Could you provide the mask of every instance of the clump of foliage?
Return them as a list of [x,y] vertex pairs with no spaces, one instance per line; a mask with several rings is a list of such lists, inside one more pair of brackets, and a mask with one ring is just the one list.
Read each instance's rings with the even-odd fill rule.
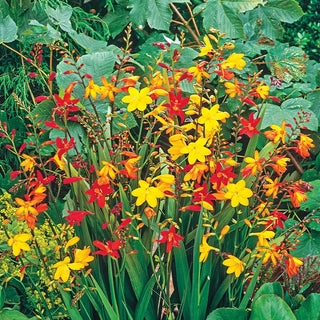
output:
[[[21,308],[20,312],[42,318],[98,319],[171,319],[175,317],[187,319],[211,319],[216,313],[256,319],[269,315],[264,306],[271,303],[283,317],[293,316],[291,300],[284,301],[281,283],[279,298],[277,287],[267,296],[258,291],[253,302],[251,296],[281,268],[283,275],[290,278],[298,274],[305,259],[294,254],[308,224],[319,220],[312,212],[289,228],[286,223],[306,200],[312,186],[295,174],[314,146],[312,138],[304,131],[317,129],[317,117],[309,108],[296,110],[278,123],[264,124],[269,107],[287,109],[300,98],[282,101],[269,93],[276,92],[277,82],[266,83],[259,72],[250,73],[251,62],[241,53],[231,52],[236,49],[218,30],[212,29],[204,38],[199,51],[186,47],[184,35],[178,40],[156,41],[152,46],[159,49],[159,54],[149,65],[144,78],[137,75],[129,28],[124,39],[126,45],[116,52],[95,52],[80,56],[66,45],[55,42],[48,49],[63,55],[57,71],[47,74],[35,60],[22,56],[31,69],[31,77],[41,79],[46,87],[44,93],[34,97],[35,106],[26,105],[18,96],[15,101],[26,115],[28,138],[22,143],[16,140],[16,130],[8,127],[6,122],[1,122],[1,137],[5,140],[7,149],[18,158],[19,168],[9,174],[15,183],[14,204],[5,194],[5,210],[1,211],[1,253],[9,261],[16,261],[1,277],[8,286],[19,285],[32,302],[27,311]],[[19,311],[4,308],[4,312],[9,315]]]

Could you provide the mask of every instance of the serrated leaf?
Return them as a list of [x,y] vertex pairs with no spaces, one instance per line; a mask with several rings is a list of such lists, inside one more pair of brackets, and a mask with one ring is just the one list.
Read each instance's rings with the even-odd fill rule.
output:
[[282,44],[278,43],[275,47],[271,48],[270,49],[265,59],[273,76],[274,76],[287,82],[289,82],[293,79],[298,80],[304,76],[305,72],[305,65],[307,58],[304,52],[301,48],[297,47],[290,47],[286,44]]
[[55,9],[51,7],[48,4],[45,8],[45,11],[51,20],[55,25],[68,24],[72,14],[72,7],[62,4]]
[[260,4],[264,4],[262,0],[221,0],[221,4],[222,2],[224,5],[229,7],[233,9],[237,12],[239,13],[252,10],[253,9],[258,5]]
[[159,30],[169,31],[169,27],[171,22],[172,14],[171,9],[170,11],[169,2],[166,0],[148,0],[147,21],[150,27]]
[[307,200],[307,201],[301,203],[301,206],[300,206],[302,210],[306,210],[308,209],[311,213],[311,211],[316,210],[320,208],[320,180],[315,180],[311,182],[310,183],[313,188],[314,189],[312,189],[306,193],[308,199]]
[[5,42],[3,43],[8,43],[12,42],[17,39],[17,26],[13,20],[9,15],[4,18],[3,19],[2,15],[0,11],[0,43]]
[[128,7],[133,9],[130,12],[130,19],[133,23],[136,26],[140,26],[144,27],[145,24],[147,19],[146,10],[146,9],[148,6],[148,0],[129,0],[129,2]]
[[273,16],[274,18],[283,22],[290,23],[292,23],[296,21],[304,15],[302,8],[300,7],[298,2],[294,0],[269,0],[264,7],[265,11],[267,12],[269,16]]
[[204,27],[208,32],[210,27],[217,29],[227,34],[229,38],[244,38],[244,29],[243,24],[236,11],[227,5],[224,5],[224,2],[217,0],[209,0],[205,9],[202,14],[203,16],[203,23]]
[[269,11],[266,11],[264,7],[259,7],[249,11],[249,20],[250,24],[254,30],[255,34],[260,36],[261,37],[265,37],[273,39],[281,39],[283,35],[283,29],[280,22],[271,15],[271,17],[268,12]]

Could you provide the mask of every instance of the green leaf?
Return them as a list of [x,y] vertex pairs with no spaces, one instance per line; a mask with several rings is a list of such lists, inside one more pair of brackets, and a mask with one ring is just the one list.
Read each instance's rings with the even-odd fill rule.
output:
[[262,0],[221,0],[221,2],[224,5],[233,9],[237,12],[239,13],[252,10],[253,9],[258,5],[260,4],[264,4]]
[[31,116],[34,117],[38,114],[37,118],[37,122],[41,121],[40,128],[41,128],[45,127],[44,122],[45,121],[50,121],[51,119],[52,110],[55,106],[55,103],[51,100],[45,100],[37,104],[37,105],[33,110],[32,109]]
[[229,6],[224,4],[224,1],[214,0],[209,0],[207,4],[206,8],[203,12],[203,23],[204,27],[208,32],[210,27],[215,27],[213,28],[218,29],[227,34],[229,38],[244,38],[244,31],[243,24],[237,13],[234,9]]
[[5,294],[4,289],[1,285],[0,288],[0,311],[3,307],[5,299]]
[[290,23],[292,23],[296,21],[304,15],[302,8],[300,7],[298,2],[294,0],[270,0],[265,4],[264,8],[266,12],[267,12],[269,16],[273,16],[274,18],[283,22]]
[[303,210],[309,210],[310,212],[314,210],[318,210],[320,207],[320,180],[315,180],[311,182],[310,183],[313,188],[309,191],[306,194],[308,198],[307,201],[301,203],[301,204],[300,208]]
[[[139,125],[137,123],[135,119],[135,118],[131,112],[128,112],[124,109],[119,110],[121,111],[117,111],[118,117],[114,117],[113,120],[112,124],[113,134],[118,134],[125,131],[126,130],[131,129]],[[127,115],[125,119],[124,118],[125,113]],[[124,125],[125,125],[125,127],[121,126]]]
[[318,130],[318,120],[315,114],[309,109],[311,104],[308,100],[301,98],[296,98],[292,99],[289,99],[285,101],[279,106],[272,104],[268,104],[266,108],[265,115],[262,121],[261,128],[262,130],[274,124],[280,126],[284,120],[289,123],[295,128],[295,123],[293,118],[298,118],[298,112],[302,113],[301,112],[301,108],[302,109],[307,112],[311,113],[310,121],[304,124],[309,130],[316,131]]
[[0,43],[5,42],[3,43],[8,43],[12,42],[17,39],[17,26],[13,20],[9,15],[4,18],[3,19],[2,15],[0,11]]
[[299,237],[299,243],[295,250],[292,251],[292,255],[293,255],[299,258],[304,258],[308,255],[320,255],[320,232],[312,230],[310,231],[312,232],[306,232],[302,235],[304,236]]
[[268,11],[263,7],[259,7],[249,11],[249,20],[250,24],[254,30],[255,34],[260,36],[261,37],[265,36],[265,37],[273,39],[281,39],[283,35],[283,29],[280,22],[271,15],[272,16],[270,16]]
[[142,294],[141,295],[136,307],[135,318],[135,320],[141,320],[145,319],[145,315],[151,299],[153,288],[156,282],[156,278],[154,278],[158,275],[155,275],[150,278],[145,287]]
[[16,310],[10,309],[2,309],[4,310],[0,311],[0,320],[29,320],[29,318],[20,312]]
[[271,48],[265,58],[267,65],[271,71],[272,75],[289,83],[294,77],[295,81],[296,81],[303,77],[305,73],[305,65],[307,58],[304,52],[301,48],[292,46],[290,47],[286,44],[277,43],[275,47]]
[[295,313],[297,320],[309,320],[320,319],[320,310],[319,306],[320,304],[320,294],[318,293],[311,293],[302,304],[299,309],[295,311]]
[[285,320],[297,320],[290,308],[284,300],[277,296],[273,294],[263,294],[253,303],[251,317],[250,315],[250,320],[280,320],[278,319]]
[[231,308],[218,308],[209,314],[206,320],[228,320],[233,319],[242,320],[246,320],[248,316],[248,312],[244,310],[235,309]]
[[253,302],[255,302],[258,298],[264,294],[273,294],[282,298],[283,298],[283,290],[281,284],[278,282],[272,282],[270,283],[266,283],[261,286],[255,294],[254,297]]
[[147,21],[150,27],[158,30],[162,30],[169,31],[169,27],[171,22],[172,13],[169,7],[169,2],[166,0],[149,0],[148,2],[147,17]]
[[45,8],[45,12],[46,12],[48,16],[55,25],[60,25],[69,23],[72,13],[72,7],[62,4],[55,9],[51,7],[48,4]]
[[133,23],[136,26],[140,26],[144,27],[146,22],[147,17],[146,13],[146,9],[148,6],[148,0],[129,0],[129,2],[128,7],[133,9],[130,12],[130,19]]
[[[106,22],[108,26],[111,37],[114,38],[123,31],[126,26],[129,22],[129,11],[122,7],[118,6],[116,11],[114,12],[110,12],[103,17],[102,20]],[[136,15],[134,13],[132,19],[134,22],[135,25],[137,23],[133,17]],[[133,7],[133,8],[130,14],[131,14],[133,10],[136,10],[136,7]]]

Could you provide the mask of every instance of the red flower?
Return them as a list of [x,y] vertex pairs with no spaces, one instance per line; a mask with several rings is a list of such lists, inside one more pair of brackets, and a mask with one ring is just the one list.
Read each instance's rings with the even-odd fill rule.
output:
[[118,252],[115,250],[119,250],[121,245],[121,240],[117,240],[113,242],[109,241],[108,240],[106,244],[97,240],[96,240],[92,242],[94,243],[93,244],[101,250],[94,252],[94,254],[99,254],[104,256],[109,255],[116,258],[120,258],[120,256]]
[[240,131],[239,134],[239,135],[246,134],[248,135],[248,137],[252,138],[254,134],[258,134],[260,133],[256,128],[259,123],[261,119],[259,116],[257,119],[254,119],[254,113],[252,112],[249,116],[249,120],[244,119],[243,117],[240,117],[240,121],[243,127]]
[[175,227],[174,225],[168,230],[170,231],[161,231],[161,239],[156,242],[163,243],[167,242],[167,246],[166,251],[167,253],[171,251],[173,247],[173,246],[182,247],[179,245],[179,241],[184,239],[183,238],[183,237],[175,233]]
[[70,215],[65,217],[66,220],[68,220],[68,224],[71,226],[73,226],[76,222],[79,227],[80,225],[80,223],[83,219],[85,215],[89,214],[93,214],[93,212],[87,211],[72,211],[68,210],[67,212],[71,214]]
[[272,226],[272,229],[276,229],[277,226],[279,226],[279,228],[284,229],[283,221],[287,220],[289,218],[281,212],[279,212],[276,208],[276,210],[270,213],[270,215],[274,217],[274,219],[268,221],[266,227],[270,225]]
[[190,99],[189,97],[183,98],[182,100],[181,91],[177,96],[173,94],[175,93],[169,92],[169,94],[170,104],[164,104],[164,106],[168,108],[168,114],[171,116],[176,115],[180,117],[181,121],[182,124],[184,120],[184,113],[182,110],[188,103]]
[[210,179],[211,184],[212,183],[217,183],[216,190],[220,190],[221,186],[221,184],[226,186],[231,178],[236,178],[237,176],[236,174],[232,172],[233,167],[232,166],[226,167],[228,168],[223,169],[222,164],[219,162],[218,161],[215,172]]
[[96,200],[97,200],[97,202],[99,207],[102,208],[105,206],[105,196],[111,194],[114,190],[110,188],[110,184],[109,183],[100,185],[97,180],[96,180],[92,186],[92,188],[86,191],[85,194],[87,194],[91,196],[91,197],[87,203],[88,205]]

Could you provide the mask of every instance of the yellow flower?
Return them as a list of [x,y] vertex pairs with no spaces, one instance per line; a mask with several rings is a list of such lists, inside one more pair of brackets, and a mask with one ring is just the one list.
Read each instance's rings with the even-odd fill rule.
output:
[[28,171],[32,171],[34,166],[36,165],[35,157],[32,157],[28,155],[24,154],[21,155],[25,158],[25,160],[21,162],[20,166],[23,167],[24,167],[24,171],[26,172]]
[[248,197],[249,199],[253,194],[253,193],[250,189],[246,188],[245,187],[245,180],[241,180],[236,183],[237,184],[229,183],[227,186],[228,192],[225,194],[225,198],[230,199],[231,199],[231,205],[232,207],[236,207],[240,204],[239,203],[245,206],[249,205]]
[[[105,166],[99,171],[97,171],[97,173],[100,177],[98,180],[100,184],[110,183],[110,180],[114,180],[116,177],[116,175],[119,171],[115,166],[108,162],[104,161],[102,161],[102,164]],[[110,177],[110,179],[108,178]]]
[[274,130],[270,131],[267,131],[264,133],[266,137],[267,138],[271,140],[275,143],[277,143],[281,138],[281,140],[284,145],[285,141],[285,136],[287,135],[288,137],[288,134],[285,129],[286,125],[286,121],[284,120],[282,123],[281,127],[280,127],[276,125],[271,125],[270,127]]
[[75,258],[74,263],[79,263],[83,266],[81,268],[88,266],[88,263],[94,260],[94,257],[92,256],[90,256],[91,251],[90,248],[84,248],[83,250],[79,249],[75,249],[74,252],[74,256]]
[[228,259],[227,259],[223,261],[223,265],[224,265],[228,267],[227,272],[227,274],[235,273],[235,277],[236,275],[237,279],[244,270],[244,267],[245,263],[240,260],[236,257],[231,255],[228,255]]
[[64,260],[57,263],[52,266],[53,268],[57,268],[56,273],[55,271],[54,279],[57,280],[61,278],[62,281],[64,282],[68,281],[70,274],[70,269],[73,270],[79,270],[83,267],[82,263],[70,263],[70,257],[65,257]]
[[68,241],[65,247],[66,250],[67,248],[74,245],[80,241],[80,238],[76,236],[74,237]]
[[28,251],[30,251],[31,250],[29,245],[25,242],[32,238],[32,236],[31,234],[21,233],[17,235],[16,235],[8,240],[8,245],[12,247],[12,251],[15,256],[17,256],[20,254],[21,250]]
[[268,96],[270,88],[269,86],[263,84],[263,83],[264,82],[260,83],[258,87],[256,88],[256,92],[259,94],[262,99],[266,99]]
[[207,239],[207,238],[213,234],[209,234],[211,233],[204,235],[202,239],[202,244],[200,246],[200,253],[199,262],[205,262],[207,260],[209,253],[211,250],[218,251],[220,250],[216,248],[209,245],[208,246]]
[[229,56],[226,60],[222,62],[221,67],[222,69],[233,68],[240,70],[244,70],[243,69],[246,64],[246,62],[242,59],[244,55],[245,54],[239,54],[233,53],[233,54]]
[[200,51],[199,56],[204,56],[208,55],[209,56],[213,54],[215,52],[207,35],[205,35],[203,39],[203,40],[205,44],[205,46],[203,47],[201,47]]
[[198,122],[205,125],[205,130],[206,136],[209,132],[213,131],[214,133],[218,131],[220,129],[220,125],[218,122],[219,120],[223,122],[225,122],[227,118],[231,117],[230,116],[229,113],[219,111],[219,106],[220,105],[216,104],[210,109],[204,108],[201,109],[201,114],[203,114],[199,117]]
[[168,151],[172,158],[172,160],[175,160],[184,154],[181,151],[182,148],[186,147],[186,143],[185,142],[186,138],[184,135],[180,134],[177,134],[170,137],[169,136],[169,141],[172,145],[172,147],[168,149]]
[[97,93],[100,93],[100,88],[99,86],[95,84],[93,79],[92,78],[89,82],[89,83],[85,90],[85,94],[84,98],[87,99],[90,94],[95,101],[97,98]]
[[179,151],[184,154],[188,154],[188,158],[189,164],[193,164],[198,160],[201,162],[205,162],[205,156],[207,156],[211,154],[210,150],[204,146],[206,144],[207,140],[206,138],[199,138],[196,142],[192,142],[188,145],[184,147]]
[[[256,150],[255,149],[254,158],[248,157],[245,158],[244,161],[249,164],[248,165],[244,167],[241,171],[245,177],[250,175],[251,174],[255,176],[257,172],[257,171],[262,172],[262,162],[264,161],[263,157],[261,160],[259,157],[259,152]],[[246,174],[247,173],[249,174]]]
[[131,112],[137,109],[141,111],[143,111],[146,109],[147,105],[152,103],[152,99],[148,95],[148,94],[150,90],[148,87],[142,89],[140,92],[136,89],[132,87],[131,87],[127,90],[129,91],[129,95],[122,98],[122,101],[129,104],[126,109],[130,112]]
[[154,187],[150,187],[150,183],[151,181],[149,177],[146,181],[140,180],[139,182],[140,188],[138,188],[132,191],[132,195],[136,197],[137,197],[136,204],[138,207],[146,201],[151,207],[156,207],[157,205],[157,198],[161,198],[165,195],[164,194],[159,188]]
[[209,79],[210,79],[210,75],[205,71],[204,67],[206,62],[205,61],[198,64],[196,61],[195,64],[197,66],[193,67],[190,67],[188,70],[188,72],[193,73],[193,78],[196,77],[196,79],[197,83],[201,83],[202,76],[203,77]]
[[264,188],[268,189],[265,192],[266,196],[268,196],[272,195],[273,199],[276,198],[279,188],[278,178],[276,178],[273,182],[273,180],[267,177],[266,176],[266,181],[270,182],[268,183],[270,184],[266,184],[265,183]]

